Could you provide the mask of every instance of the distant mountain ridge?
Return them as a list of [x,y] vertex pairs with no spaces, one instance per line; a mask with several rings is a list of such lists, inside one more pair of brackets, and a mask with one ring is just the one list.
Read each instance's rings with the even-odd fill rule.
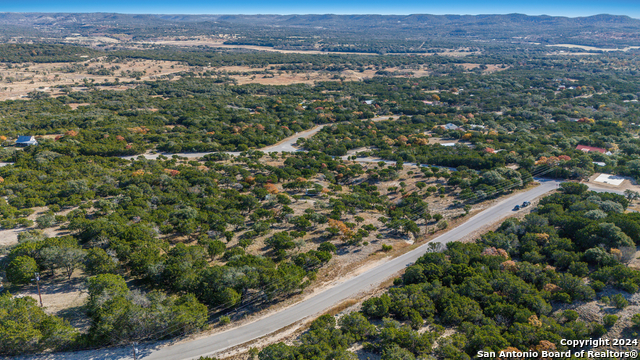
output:
[[640,26],[640,19],[634,19],[625,15],[613,15],[603,14],[586,17],[579,17],[573,18],[548,16],[544,15],[532,16],[521,14],[489,15],[437,15],[423,14],[401,15],[336,15],[332,14],[316,15],[310,15],[155,15],[164,20],[191,22],[206,21],[220,21],[253,25],[322,26],[326,27],[337,26],[348,26],[352,27],[363,26],[392,26],[451,25],[520,25],[524,24],[557,26],[561,25],[592,25],[596,26],[627,25],[636,27]]
[[423,14],[401,15],[346,15],[324,14],[292,15],[214,15],[141,14],[94,13],[0,13],[0,28],[10,30],[10,34],[19,33],[20,28],[32,35],[34,30],[50,36],[68,36],[72,34],[93,35],[128,34],[137,39],[167,36],[190,36],[223,33],[239,35],[240,42],[246,44],[270,44],[275,43],[295,46],[293,39],[297,36],[306,37],[320,36],[326,39],[354,39],[361,40],[371,37],[387,41],[398,39],[423,42],[432,40],[449,41],[516,41],[546,44],[566,43],[605,46],[640,45],[640,20],[624,15],[603,14],[585,17],[533,16],[521,14],[487,15],[437,15]]
[[254,25],[331,26],[341,26],[384,25],[405,24],[418,25],[427,23],[432,24],[473,24],[484,25],[507,24],[571,25],[625,25],[640,26],[640,19],[635,19],[625,15],[616,15],[602,14],[585,17],[578,17],[574,18],[542,15],[532,16],[523,14],[485,15],[438,15],[422,14],[400,15],[337,15],[333,14],[283,15],[214,15],[130,14],[106,13],[22,13],[0,12],[0,24],[22,25],[31,24],[92,22],[93,23],[111,23],[115,21],[126,23],[198,22],[216,21]]

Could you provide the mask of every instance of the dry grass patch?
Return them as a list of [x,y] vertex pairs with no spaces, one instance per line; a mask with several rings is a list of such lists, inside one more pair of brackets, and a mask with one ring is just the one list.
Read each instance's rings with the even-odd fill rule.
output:
[[[132,81],[136,82],[152,80],[165,77],[180,72],[193,70],[194,67],[186,66],[179,62],[150,60],[141,60],[137,59],[119,62],[109,62],[103,57],[75,63],[36,63],[12,64],[10,69],[7,64],[0,64],[0,75],[3,79],[0,83],[0,100],[11,100],[28,99],[27,94],[32,91],[42,91],[54,96],[64,95],[56,86],[61,85],[69,85],[75,87],[74,91],[85,91],[89,88],[79,87],[86,79],[89,83],[98,84],[106,82],[115,82],[116,78],[122,81]],[[85,71],[102,67],[109,69],[116,66],[120,68],[113,71],[113,75],[93,75]],[[139,80],[128,75],[122,76],[121,72],[132,74],[137,73],[144,73]],[[132,86],[123,86],[121,87],[107,87],[112,90],[125,90]],[[74,110],[79,106],[84,106],[90,104],[69,104]],[[75,72],[68,71],[75,67]]]

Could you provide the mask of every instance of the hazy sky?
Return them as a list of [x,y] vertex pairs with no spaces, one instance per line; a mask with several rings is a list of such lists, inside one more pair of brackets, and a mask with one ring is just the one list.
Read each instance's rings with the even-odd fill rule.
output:
[[558,15],[574,17],[606,13],[640,18],[640,0],[509,0],[444,0],[436,1],[414,0],[391,1],[387,0],[331,0],[315,1],[293,0],[238,0],[234,1],[176,0],[6,0],[0,0],[0,12],[108,12],[150,14],[317,14],[414,14],[418,13],[429,14],[498,14],[513,13]]

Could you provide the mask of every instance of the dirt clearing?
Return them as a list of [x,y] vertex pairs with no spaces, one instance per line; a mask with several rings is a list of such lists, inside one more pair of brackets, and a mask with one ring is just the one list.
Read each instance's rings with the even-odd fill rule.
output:
[[[104,58],[97,58],[77,63],[50,63],[0,64],[0,100],[11,100],[28,99],[28,93],[35,91],[45,92],[52,96],[59,96],[64,94],[63,90],[57,87],[65,85],[73,87],[75,91],[88,90],[87,85],[97,85],[105,82],[112,83],[117,80],[138,82],[152,80],[169,79],[176,73],[192,70],[192,67],[177,62],[148,60],[108,61]],[[108,87],[112,90],[123,90],[132,86],[124,86],[120,88]],[[77,104],[78,107],[85,104]]]

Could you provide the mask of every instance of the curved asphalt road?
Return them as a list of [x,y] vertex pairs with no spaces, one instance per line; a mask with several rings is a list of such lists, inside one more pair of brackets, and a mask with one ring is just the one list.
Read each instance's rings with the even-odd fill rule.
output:
[[[308,299],[281,311],[251,323],[220,333],[203,338],[151,351],[146,355],[139,358],[153,360],[165,360],[192,359],[213,354],[269,334],[303,319],[320,313],[336,305],[345,300],[372,289],[417,260],[422,255],[429,250],[429,242],[405,254],[391,260],[360,275],[345,281]],[[445,243],[459,240],[468,234],[481,229],[487,225],[492,224],[512,214],[512,210],[515,205],[538,197],[556,188],[560,182],[550,180],[539,180],[541,185],[525,192],[518,193],[513,196],[498,203],[474,216],[459,226],[439,236],[430,242]]]
[[[278,143],[257,150],[267,153],[274,152],[292,152],[305,151],[294,146],[298,139],[311,137],[327,126],[336,124],[332,123],[329,124],[324,124],[316,126],[312,128],[295,134],[285,139]],[[141,156],[148,159],[157,159],[159,155],[163,155],[169,157],[176,155],[189,158],[199,158],[212,153],[218,153],[216,152],[197,152],[193,153],[173,153],[151,154],[144,154],[129,156],[124,156],[121,158],[130,160],[132,159],[136,159]],[[383,116],[361,120],[364,121],[370,121],[377,122],[391,119],[394,120],[400,117],[396,115],[389,116]],[[241,152],[225,152],[228,154],[238,156]]]

